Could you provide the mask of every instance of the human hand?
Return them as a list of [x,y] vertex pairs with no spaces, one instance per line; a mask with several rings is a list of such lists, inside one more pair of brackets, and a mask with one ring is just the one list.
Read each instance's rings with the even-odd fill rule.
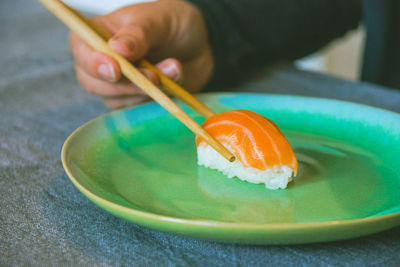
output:
[[[113,36],[108,42],[109,46],[117,52],[132,62],[145,58],[157,66],[165,75],[178,82],[186,89],[193,92],[200,90],[210,78],[213,68],[213,62],[211,49],[208,40],[206,27],[201,14],[193,5],[182,0],[160,0],[155,2],[132,5],[125,7],[106,15],[93,18],[95,23],[111,32]],[[114,59],[103,53],[95,51],[75,34],[70,33],[70,44],[75,60],[75,69],[78,80],[85,89],[92,94],[101,96],[106,105],[111,108],[121,108],[141,103],[148,100],[147,95],[128,80],[122,76],[120,67]],[[140,69],[142,73],[157,85],[159,80],[156,74],[146,69]]]

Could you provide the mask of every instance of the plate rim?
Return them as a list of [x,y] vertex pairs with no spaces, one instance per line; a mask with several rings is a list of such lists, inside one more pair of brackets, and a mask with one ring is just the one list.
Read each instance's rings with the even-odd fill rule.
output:
[[[259,223],[237,222],[226,222],[214,220],[202,219],[191,219],[168,216],[151,212],[143,211],[121,205],[105,199],[92,192],[82,185],[72,173],[67,163],[67,150],[72,139],[83,129],[99,120],[117,113],[147,105],[153,105],[158,103],[153,102],[149,102],[135,106],[109,112],[92,119],[80,126],[71,133],[65,141],[61,150],[61,159],[63,167],[69,178],[72,182],[84,195],[97,204],[101,204],[124,214],[128,214],[133,217],[150,220],[154,222],[164,222],[173,223],[179,225],[189,225],[199,227],[244,230],[302,230],[332,227],[343,227],[361,224],[372,223],[394,219],[400,219],[400,212],[391,213],[389,214],[352,219],[336,220],[317,222],[278,223]],[[320,97],[314,97],[294,95],[278,94],[239,92],[235,93],[229,92],[211,92],[205,93],[195,94],[199,97],[206,96],[225,96],[241,94],[248,95],[263,95],[273,97],[296,98],[317,101],[340,102],[347,105],[354,105],[366,108],[374,109],[400,117],[400,113],[369,105],[347,101]]]

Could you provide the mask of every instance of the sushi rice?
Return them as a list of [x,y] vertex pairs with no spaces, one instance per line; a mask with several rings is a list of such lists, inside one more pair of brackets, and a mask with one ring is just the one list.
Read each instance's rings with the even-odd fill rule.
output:
[[[233,162],[229,162],[218,153],[210,146],[204,142],[201,142],[197,148],[198,164],[209,168],[219,170],[229,178],[237,177],[241,180],[257,184],[263,183],[267,189],[282,189],[286,188],[288,183],[292,180],[293,170],[287,166],[284,165],[280,166],[277,165],[265,170],[261,170],[250,167],[245,167],[238,159]],[[222,143],[228,150],[233,151],[227,143]]]

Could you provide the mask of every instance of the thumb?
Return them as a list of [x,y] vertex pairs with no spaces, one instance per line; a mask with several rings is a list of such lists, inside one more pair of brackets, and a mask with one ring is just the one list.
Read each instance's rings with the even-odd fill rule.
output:
[[128,24],[119,29],[108,42],[110,47],[115,51],[129,60],[136,61],[144,57],[149,49],[149,42],[147,38],[144,30],[141,26],[134,24]]

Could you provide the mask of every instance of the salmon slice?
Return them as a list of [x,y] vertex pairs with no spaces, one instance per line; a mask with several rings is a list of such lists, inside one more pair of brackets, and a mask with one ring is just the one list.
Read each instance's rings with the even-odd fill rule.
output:
[[[251,167],[263,171],[278,166],[286,166],[290,168],[296,177],[298,164],[295,155],[290,144],[276,124],[263,116],[249,110],[240,109],[221,113],[215,115],[206,120],[201,126],[220,142],[229,146],[229,147],[240,162],[247,168]],[[196,143],[198,148],[200,144],[207,145],[201,138],[196,137]]]

